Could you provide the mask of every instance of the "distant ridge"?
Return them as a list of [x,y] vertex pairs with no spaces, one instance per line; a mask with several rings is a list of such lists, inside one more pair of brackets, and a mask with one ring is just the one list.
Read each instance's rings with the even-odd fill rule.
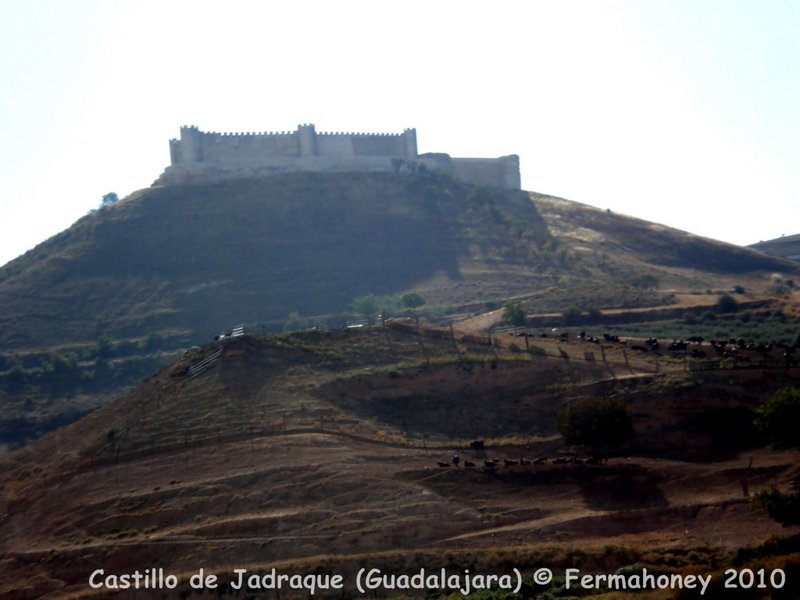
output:
[[800,261],[800,234],[785,236],[771,240],[759,242],[750,246],[750,247],[771,255],[777,256],[791,260]]

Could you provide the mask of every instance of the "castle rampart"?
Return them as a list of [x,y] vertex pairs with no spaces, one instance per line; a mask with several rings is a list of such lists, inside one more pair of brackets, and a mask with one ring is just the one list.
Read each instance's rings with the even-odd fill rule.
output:
[[206,182],[298,171],[388,171],[397,169],[398,161],[426,164],[437,167],[465,182],[481,185],[520,189],[519,158],[515,155],[495,159],[485,158],[452,158],[446,154],[419,155],[417,151],[416,129],[407,129],[400,134],[372,133],[317,133],[313,124],[303,124],[292,132],[240,133],[203,132],[194,126],[180,127],[180,139],[170,140],[171,164],[154,184],[166,185],[190,182]]

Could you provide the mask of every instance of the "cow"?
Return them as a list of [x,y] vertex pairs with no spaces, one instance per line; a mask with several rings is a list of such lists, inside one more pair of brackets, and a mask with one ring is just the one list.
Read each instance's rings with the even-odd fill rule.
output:
[[485,443],[484,440],[475,440],[470,443],[470,448],[476,451],[483,451],[485,447]]

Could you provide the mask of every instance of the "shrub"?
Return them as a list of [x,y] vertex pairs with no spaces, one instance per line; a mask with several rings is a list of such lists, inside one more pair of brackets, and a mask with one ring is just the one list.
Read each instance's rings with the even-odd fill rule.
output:
[[729,313],[737,311],[739,307],[738,303],[731,295],[727,294],[722,294],[719,298],[716,304],[716,308],[718,312],[725,313]]
[[800,496],[797,492],[785,494],[774,488],[758,492],[755,497],[756,505],[766,510],[773,519],[779,522],[784,526],[800,525]]
[[414,292],[410,292],[403,295],[400,299],[400,303],[402,307],[406,308],[415,309],[422,306],[426,303],[424,298],[419,294]]
[[519,302],[508,301],[504,306],[504,311],[502,319],[502,323],[508,325],[523,326],[526,322],[526,313],[522,306]]
[[796,387],[786,387],[777,391],[760,407],[756,411],[755,425],[757,430],[765,436],[772,447],[776,449],[782,449],[794,447],[800,447],[800,438],[797,434],[797,423],[800,423],[800,389]]

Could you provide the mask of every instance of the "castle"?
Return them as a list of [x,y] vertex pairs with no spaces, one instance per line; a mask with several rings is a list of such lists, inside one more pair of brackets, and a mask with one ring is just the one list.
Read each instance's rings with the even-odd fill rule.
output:
[[290,132],[256,133],[226,133],[204,132],[193,126],[180,127],[180,139],[170,139],[171,164],[153,185],[171,185],[185,183],[208,182],[300,171],[328,172],[333,171],[397,171],[413,169],[420,164],[436,168],[463,182],[485,186],[520,189],[519,156],[512,155],[495,158],[455,158],[443,153],[417,154],[416,129],[407,129],[399,134],[317,133],[313,124],[305,124]]

